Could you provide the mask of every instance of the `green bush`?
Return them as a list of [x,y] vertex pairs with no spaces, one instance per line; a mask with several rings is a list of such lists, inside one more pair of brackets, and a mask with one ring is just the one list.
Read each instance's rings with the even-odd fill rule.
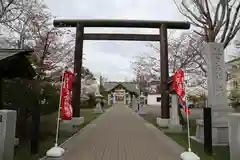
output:
[[55,87],[50,84],[45,84],[43,88],[43,93],[41,99],[46,101],[45,102],[45,103],[40,105],[41,107],[41,113],[42,115],[49,114],[50,114],[57,111],[59,106],[59,103],[60,93]]
[[[40,81],[34,81],[19,79],[16,79],[12,80],[4,80],[3,84],[3,88],[2,92],[3,96],[3,107],[7,109],[11,109],[19,111],[26,110],[31,111],[35,107],[40,107],[40,109],[41,115],[45,114],[49,114],[54,112],[57,110],[59,101],[59,91],[53,86],[49,83],[44,82]],[[45,103],[40,103],[43,102]]]
[[32,112],[35,107],[39,107],[41,115],[49,114],[57,111],[59,99],[59,92],[57,88],[48,83],[41,81],[33,80],[17,79],[9,80],[7,79],[3,81],[2,88],[3,108],[6,109],[17,110],[17,115],[16,136],[20,139],[20,143],[25,141],[25,139],[29,139],[30,135],[31,118]]

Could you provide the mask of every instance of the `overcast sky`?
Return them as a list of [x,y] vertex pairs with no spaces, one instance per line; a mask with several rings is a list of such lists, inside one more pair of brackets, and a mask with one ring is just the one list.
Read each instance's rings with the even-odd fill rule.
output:
[[[57,18],[69,18],[102,19],[128,19],[151,20],[182,20],[184,19],[178,12],[172,0],[100,0],[45,0],[50,9],[54,16],[57,16]],[[96,74],[100,74],[100,73],[108,78],[108,80],[119,80],[132,79],[134,75],[133,76],[131,65],[130,63],[134,56],[138,55],[142,52],[147,52],[152,50],[146,46],[147,42],[128,42],[106,41],[84,41],[84,51],[85,55],[84,66],[88,67],[93,72]],[[158,30],[134,29],[113,29],[107,28],[103,29],[101,28],[95,29],[86,29],[85,32],[115,32],[119,33],[123,32],[132,33],[158,33]]]

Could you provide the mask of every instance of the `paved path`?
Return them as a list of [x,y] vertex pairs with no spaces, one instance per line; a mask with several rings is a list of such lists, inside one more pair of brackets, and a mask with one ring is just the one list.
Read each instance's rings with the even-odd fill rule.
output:
[[184,149],[178,145],[160,131],[144,120],[131,110],[131,109],[124,106],[117,106],[112,108],[104,114],[90,124],[81,131],[75,136],[64,144],[63,146],[66,150],[64,160],[180,160],[180,154]]

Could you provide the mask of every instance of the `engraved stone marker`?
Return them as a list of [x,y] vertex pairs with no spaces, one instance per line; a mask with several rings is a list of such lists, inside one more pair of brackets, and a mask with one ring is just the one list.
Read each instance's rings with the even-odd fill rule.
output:
[[[212,135],[213,145],[228,145],[228,118],[227,120],[228,115],[232,110],[228,107],[228,103],[226,85],[226,69],[224,59],[224,51],[223,44],[217,43],[208,43],[204,45],[204,53],[206,54],[206,58],[208,67],[208,107],[212,107]],[[194,137],[194,139],[198,140],[196,141],[203,142],[204,134],[203,130],[204,130],[203,120],[197,120],[197,124],[196,137]]]
[[213,113],[215,109],[216,110],[221,109],[219,110],[224,109],[228,107],[227,99],[226,80],[226,70],[224,58],[224,53],[223,44],[213,43],[207,43],[209,44],[205,44],[204,49],[207,56],[208,72],[208,103],[209,107],[212,107]]

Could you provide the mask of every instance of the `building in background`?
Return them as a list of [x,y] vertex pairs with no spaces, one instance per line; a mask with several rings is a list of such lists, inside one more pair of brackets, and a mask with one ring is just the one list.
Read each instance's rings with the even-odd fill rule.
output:
[[[160,80],[153,80],[149,82],[148,83],[147,88],[148,92],[147,99],[147,104],[153,106],[160,106],[161,104],[161,100],[160,85]],[[169,91],[172,90],[173,84],[173,76],[171,76],[170,78],[169,76],[168,83],[169,87]]]
[[139,97],[140,91],[137,83],[135,82],[104,82],[104,84],[103,86],[108,95],[108,104],[110,105],[114,95],[115,97],[115,103],[119,104],[123,104],[128,105],[131,103],[133,96]]
[[234,90],[235,91],[240,91],[240,57],[227,62],[226,64],[227,68],[228,75],[227,80],[227,90],[229,96],[230,92]]
[[225,49],[225,58],[227,61],[236,59],[236,57],[240,57],[240,30],[236,35],[235,37]]

